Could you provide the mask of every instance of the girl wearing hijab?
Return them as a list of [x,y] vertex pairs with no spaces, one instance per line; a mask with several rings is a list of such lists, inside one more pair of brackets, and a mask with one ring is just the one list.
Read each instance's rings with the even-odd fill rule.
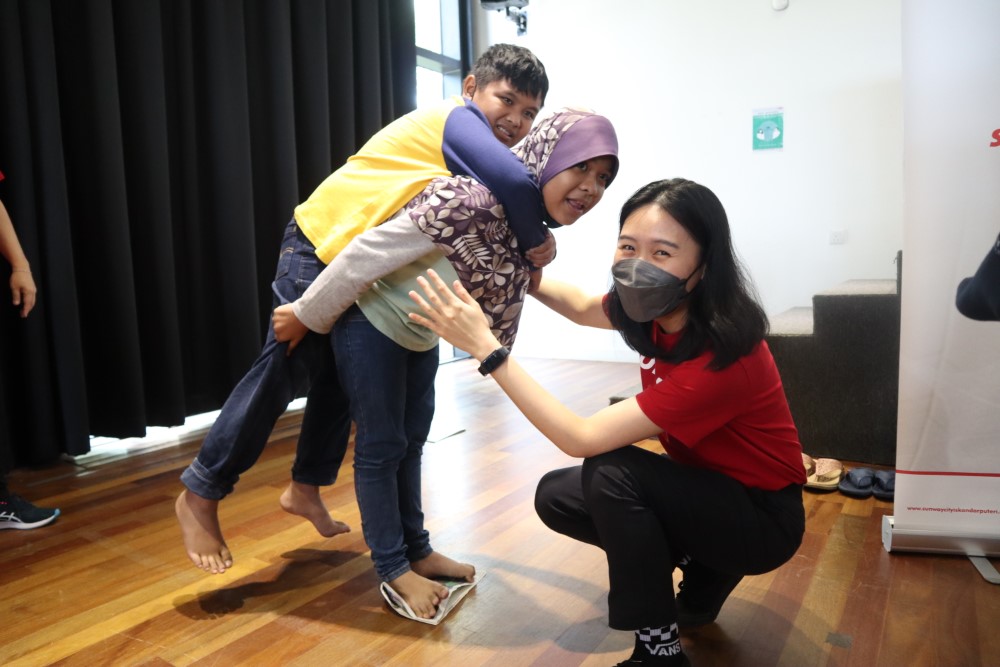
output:
[[[421,455],[434,412],[434,380],[439,362],[437,335],[408,318],[417,309],[407,295],[417,287],[416,279],[430,269],[461,283],[475,298],[476,308],[486,315],[488,331],[508,349],[514,344],[521,308],[533,274],[506,220],[505,210],[486,187],[467,177],[437,178],[396,217],[354,238],[325,269],[299,300],[276,309],[273,317],[276,339],[292,348],[308,329],[321,333],[330,332],[340,383],[350,402],[351,416],[356,425],[355,454],[355,483],[364,534],[379,578],[400,594],[419,617],[432,618],[448,590],[435,577],[474,580],[475,568],[433,551],[424,523],[420,489]],[[569,226],[596,206],[618,171],[617,140],[613,125],[604,117],[583,109],[562,109],[536,124],[515,152],[537,180],[550,226]],[[337,443],[342,458],[348,442]]]
[[[623,205],[609,293],[590,297],[571,285],[544,280],[532,295],[576,323],[617,330],[641,356],[642,392],[586,418],[573,414],[525,373],[484,323],[477,305],[459,282],[449,286],[435,273],[419,280],[424,295],[410,294],[425,313],[411,317],[489,367],[493,378],[541,433],[567,454],[584,459],[582,465],[547,473],[537,487],[535,505],[540,518],[553,530],[604,549],[609,564],[609,622],[612,628],[635,631],[635,648],[625,665],[690,665],[680,645],[680,629],[713,622],[727,597],[744,575],[769,572],[787,561],[799,547],[805,527],[801,489],[806,480],[799,441],[775,363],[766,343],[767,319],[733,250],[727,217],[720,201],[708,188],[682,178],[649,183]],[[656,454],[631,444],[656,436],[666,453]],[[680,567],[684,578],[675,599],[672,577],[673,568]]]

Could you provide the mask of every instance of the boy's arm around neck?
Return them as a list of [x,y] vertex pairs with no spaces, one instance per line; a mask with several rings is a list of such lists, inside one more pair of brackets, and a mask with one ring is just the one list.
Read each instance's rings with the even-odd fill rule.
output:
[[516,155],[495,137],[485,118],[472,104],[455,108],[446,121],[442,146],[446,166],[453,174],[470,176],[486,187],[504,206],[510,227],[518,241],[519,249],[522,253],[543,243],[548,235],[543,221],[544,209],[540,189],[535,178]]

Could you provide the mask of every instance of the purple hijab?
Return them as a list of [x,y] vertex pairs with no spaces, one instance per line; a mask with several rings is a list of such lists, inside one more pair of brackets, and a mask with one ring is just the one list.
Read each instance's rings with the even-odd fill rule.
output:
[[[511,347],[515,339],[522,307],[529,283],[530,269],[506,220],[504,208],[486,187],[467,176],[435,179],[408,207],[411,219],[438,247],[450,261],[463,285],[478,302],[489,320],[491,329],[503,345]],[[586,110],[566,108],[559,110],[538,123],[514,151],[543,187],[557,173],[584,161],[601,156],[613,156],[612,181],[618,170],[617,139],[613,126],[606,118]]]

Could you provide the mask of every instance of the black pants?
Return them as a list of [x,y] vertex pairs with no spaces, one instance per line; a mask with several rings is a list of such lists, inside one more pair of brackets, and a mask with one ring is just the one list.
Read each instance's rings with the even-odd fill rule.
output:
[[804,512],[800,485],[771,492],[752,489],[721,473],[678,464],[666,457],[630,445],[584,461],[583,465],[549,472],[540,480],[535,496],[535,509],[544,523],[555,531],[602,548],[607,554],[610,583],[609,604],[611,628],[625,630],[667,626],[677,621],[672,578],[673,567],[685,556],[711,569],[732,574],[760,574],[777,568],[795,554],[804,533]]

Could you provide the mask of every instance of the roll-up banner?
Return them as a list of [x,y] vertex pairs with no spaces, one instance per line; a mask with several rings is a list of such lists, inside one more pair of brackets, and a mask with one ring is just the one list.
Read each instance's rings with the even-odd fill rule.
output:
[[[883,541],[887,550],[962,554],[970,557],[988,579],[997,573],[984,556],[1000,556],[1000,321],[973,319],[959,311],[955,301],[963,279],[974,277],[993,251],[1000,231],[1000,3],[995,0],[908,0],[902,4],[904,164],[904,237],[902,263],[902,315],[896,487],[893,516],[884,518]],[[981,293],[1000,299],[999,279]]]

